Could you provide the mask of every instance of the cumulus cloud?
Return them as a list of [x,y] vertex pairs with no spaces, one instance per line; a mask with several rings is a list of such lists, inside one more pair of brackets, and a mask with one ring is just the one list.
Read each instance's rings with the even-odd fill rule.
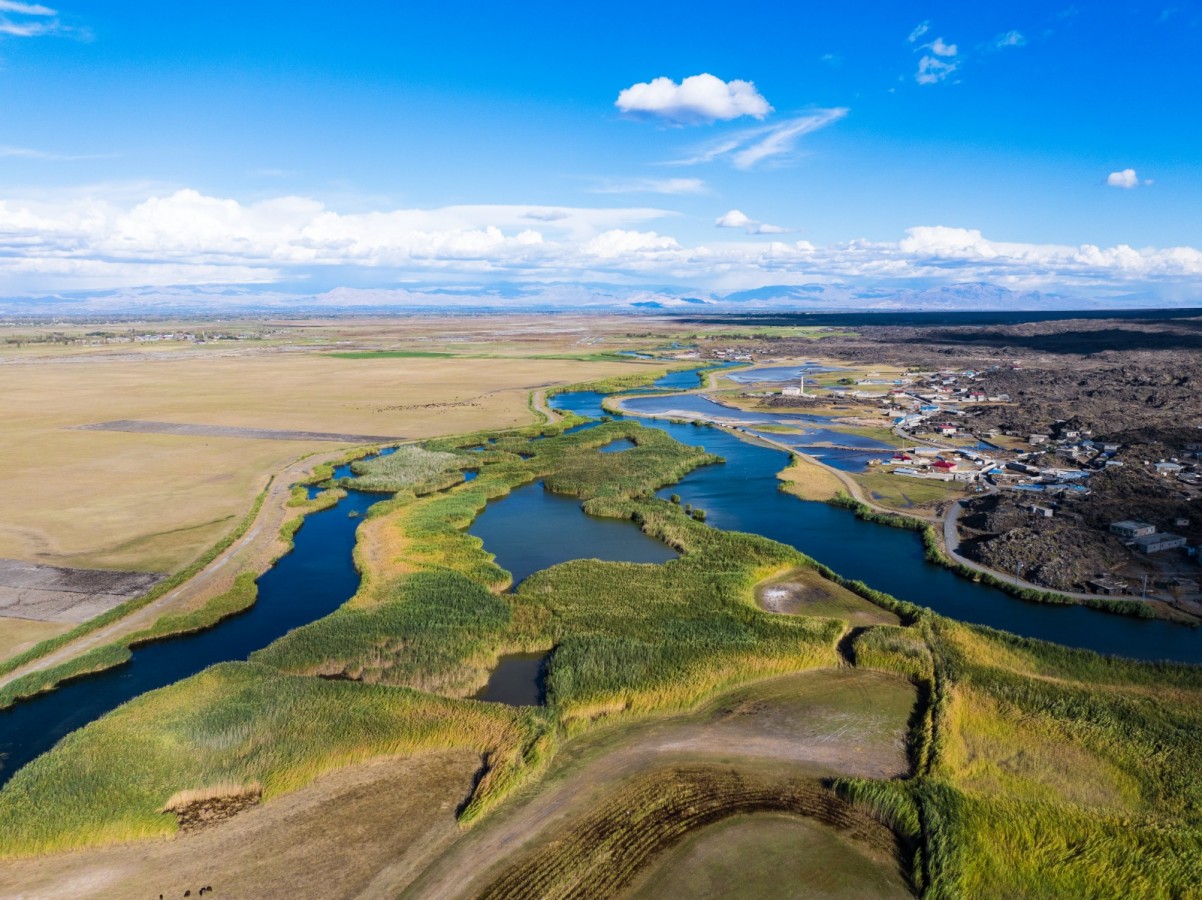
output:
[[591,193],[606,194],[647,193],[670,195],[701,194],[707,192],[708,188],[703,180],[696,178],[636,178],[624,180],[605,180],[589,189]]
[[935,56],[925,55],[920,58],[915,78],[916,82],[921,85],[929,85],[942,82],[959,69],[959,61],[947,62]]
[[1141,182],[1133,168],[1127,168],[1120,171],[1116,171],[1109,174],[1106,180],[1108,186],[1126,189],[1131,189],[1139,186]]
[[958,48],[956,44],[946,44],[941,37],[937,37],[934,41],[924,47],[931,50],[935,55],[943,57],[952,57],[956,56],[958,52]]
[[732,209],[716,219],[715,224],[717,227],[730,228],[744,228],[750,224],[754,224],[752,219],[741,211],[736,209]]
[[701,124],[731,120],[746,116],[762,119],[773,110],[751,81],[739,80],[725,81],[707,73],[684,78],[679,84],[667,77],[654,78],[651,82],[637,83],[619,93],[615,106],[625,114],[635,117],[657,119],[678,125]]
[[849,112],[845,107],[818,110],[788,119],[776,124],[740,130],[703,146],[692,156],[672,162],[673,165],[692,165],[725,160],[738,169],[750,169],[768,160],[778,162],[793,156],[797,143],[801,138],[841,119]]
[[[1202,278],[1202,251],[1191,247],[1151,248],[1080,246],[995,241],[974,229],[933,226],[911,227],[897,241],[852,241],[824,246],[773,237],[684,244],[670,233],[671,213],[659,209],[480,205],[342,213],[308,197],[283,196],[247,204],[186,189],[129,202],[88,196],[0,200],[0,296],[12,297],[69,290],[175,285],[266,284],[316,279],[327,285],[343,271],[382,287],[421,277],[457,284],[492,279],[521,283],[661,283],[758,286],[821,279],[888,284],[984,282],[1014,288],[1119,293],[1137,288],[1187,290]],[[715,225],[763,236],[782,231],[732,208]]]
[[784,227],[761,222],[751,218],[738,209],[732,209],[715,219],[715,226],[722,228],[731,228],[742,229],[749,234],[781,234],[788,233],[790,229]]

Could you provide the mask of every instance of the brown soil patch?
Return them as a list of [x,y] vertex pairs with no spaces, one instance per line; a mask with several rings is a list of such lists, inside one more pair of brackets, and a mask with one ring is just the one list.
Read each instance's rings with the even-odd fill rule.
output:
[[261,798],[257,792],[235,796],[220,797],[196,801],[173,811],[179,823],[181,832],[187,833],[211,826],[228,819],[257,805]]
[[[742,777],[775,779],[774,786],[798,779],[810,782],[837,775],[892,779],[909,772],[903,736],[917,695],[911,685],[889,676],[846,668],[808,672],[762,682],[728,693],[698,712],[619,726],[572,740],[559,751],[547,776],[468,832],[414,884],[411,895],[424,898],[474,897],[513,864],[519,855],[573,834],[581,821],[609,805],[641,779],[676,769],[736,770]],[[725,810],[713,821],[745,810],[742,801],[718,806]],[[636,822],[646,812],[639,803],[629,802],[624,811]],[[649,802],[659,802],[660,794],[652,790]]]
[[648,864],[691,832],[736,815],[766,811],[785,812],[816,819],[879,851],[896,851],[896,839],[888,829],[840,799],[816,780],[779,779],[728,769],[689,767],[652,773],[634,781],[602,807],[510,867],[479,895],[490,900],[536,896],[543,897],[608,898],[627,887]]

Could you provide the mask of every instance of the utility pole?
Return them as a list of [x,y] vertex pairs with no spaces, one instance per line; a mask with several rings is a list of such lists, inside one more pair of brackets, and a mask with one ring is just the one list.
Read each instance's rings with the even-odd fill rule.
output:
[[1015,582],[1016,586],[1019,584],[1021,572],[1024,564],[1021,561],[1016,564],[1015,577]]
[[1147,590],[1148,574],[1144,573],[1142,581],[1143,581],[1142,594],[1142,599],[1147,600]]

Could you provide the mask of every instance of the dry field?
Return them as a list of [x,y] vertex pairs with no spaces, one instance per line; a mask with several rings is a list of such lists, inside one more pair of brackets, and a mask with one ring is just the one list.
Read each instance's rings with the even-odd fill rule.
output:
[[796,456],[794,463],[777,475],[784,484],[784,489],[803,500],[824,502],[847,490],[845,485],[833,471],[807,458]]
[[[529,358],[556,353],[586,355],[618,345],[584,344],[595,321],[548,333],[538,321],[496,319],[417,323],[351,321],[345,327],[331,322],[295,326],[292,339],[202,344],[28,345],[0,347],[0,457],[6,461],[7,488],[0,502],[0,556],[61,565],[165,572],[181,568],[239,521],[269,475],[303,454],[333,449],[329,443],[74,430],[74,426],[124,419],[207,425],[423,437],[532,422],[526,396],[531,388],[559,382],[592,379],[630,370],[645,363]],[[477,351],[492,338],[491,351],[512,357],[496,359],[414,358],[345,359],[329,356],[328,350]]]
[[44,640],[54,637],[67,631],[72,627],[71,623],[61,622],[47,622],[11,617],[0,617],[0,660],[16,655]]

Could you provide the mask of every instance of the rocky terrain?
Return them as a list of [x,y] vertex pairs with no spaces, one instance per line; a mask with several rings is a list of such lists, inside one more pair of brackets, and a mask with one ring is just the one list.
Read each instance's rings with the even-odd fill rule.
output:
[[[753,352],[783,356],[836,358],[855,362],[891,364],[922,371],[973,369],[981,373],[975,382],[990,395],[1008,394],[1012,402],[965,407],[964,423],[978,433],[993,431],[1024,437],[1036,432],[1055,436],[1071,430],[1086,433],[1094,440],[1122,444],[1115,458],[1124,464],[1091,475],[1089,496],[1062,503],[1055,518],[1042,518],[1020,507],[1031,499],[1006,493],[974,500],[961,520],[965,555],[1008,574],[1021,564],[1024,579],[1054,589],[1084,591],[1092,578],[1108,572],[1156,572],[1151,562],[1138,558],[1107,530],[1111,522],[1136,518],[1189,538],[1192,545],[1202,542],[1202,501],[1189,496],[1202,493],[1151,471],[1151,462],[1190,456],[1202,448],[1202,318],[1151,318],[1077,319],[990,326],[856,326],[856,336],[835,335],[817,341],[786,338],[738,342]],[[801,397],[771,400],[773,406],[803,406]],[[1045,464],[1058,465],[1050,455]]]
[[960,551],[968,557],[1007,574],[1015,573],[1021,567],[1022,579],[1050,588],[1069,591],[1087,591],[1089,580],[1110,573],[1129,562],[1129,553],[1119,540],[1107,531],[1084,526],[1069,518],[1044,518],[1021,508],[1007,495],[992,495],[967,502],[960,523],[964,539]]

